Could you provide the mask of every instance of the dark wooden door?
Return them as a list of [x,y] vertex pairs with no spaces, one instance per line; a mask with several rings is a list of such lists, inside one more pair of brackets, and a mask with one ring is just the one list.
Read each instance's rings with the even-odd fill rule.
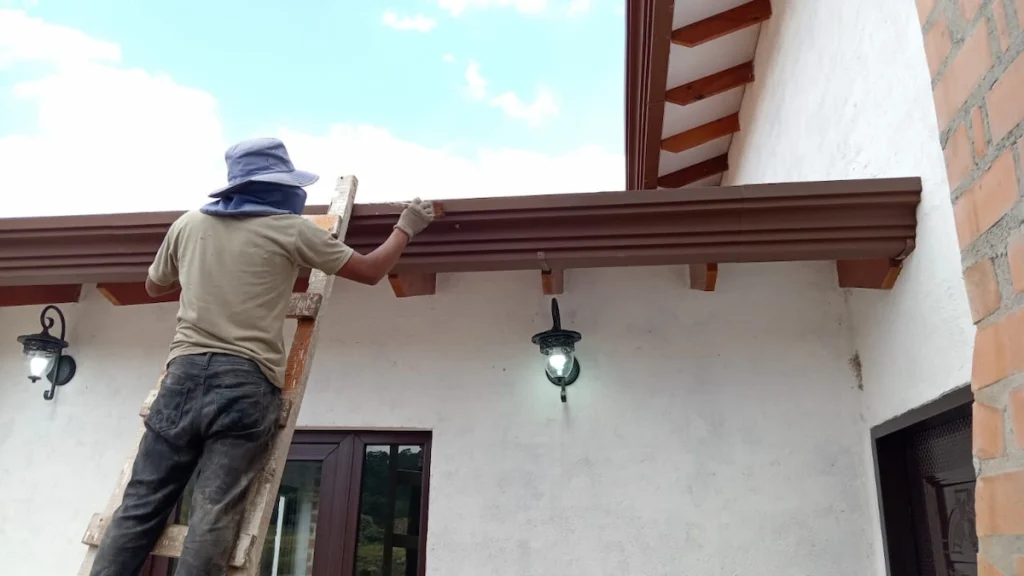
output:
[[919,430],[908,435],[906,446],[907,475],[918,569],[921,576],[977,576],[977,563],[978,541],[975,528],[975,476],[972,458],[971,433],[971,418],[969,412],[946,422]]

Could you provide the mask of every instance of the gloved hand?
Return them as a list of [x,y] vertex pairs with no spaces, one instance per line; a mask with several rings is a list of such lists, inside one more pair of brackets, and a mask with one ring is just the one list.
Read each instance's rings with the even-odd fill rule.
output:
[[422,201],[416,197],[412,202],[408,203],[400,216],[395,228],[402,231],[411,239],[425,229],[434,220],[434,208],[431,202]]

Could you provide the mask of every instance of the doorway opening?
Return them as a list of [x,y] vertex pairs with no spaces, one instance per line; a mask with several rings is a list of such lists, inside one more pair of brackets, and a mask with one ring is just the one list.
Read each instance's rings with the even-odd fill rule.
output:
[[885,556],[888,576],[977,576],[978,542],[975,526],[975,472],[972,453],[972,409],[973,395],[969,387],[963,387],[946,394],[932,402],[872,428],[871,432]]

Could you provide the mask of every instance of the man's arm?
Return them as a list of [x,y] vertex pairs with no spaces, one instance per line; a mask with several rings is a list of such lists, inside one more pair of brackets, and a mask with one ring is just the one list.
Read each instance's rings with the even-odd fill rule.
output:
[[423,231],[432,221],[434,217],[433,205],[418,198],[407,205],[393,231],[386,241],[367,255],[353,253],[346,263],[336,272],[339,277],[369,285],[375,285],[395,267],[408,243],[415,235]]
[[346,263],[337,271],[337,276],[360,283],[368,285],[376,285],[397,263],[410,239],[408,235],[399,229],[395,229],[386,241],[370,253],[365,255],[353,253]]
[[176,281],[171,283],[171,285],[165,286],[157,283],[151,278],[147,277],[145,284],[145,290],[150,297],[155,298],[162,296],[168,293],[172,292],[178,288],[178,284]]
[[180,219],[171,225],[148,271],[145,287],[147,294],[154,298],[161,296],[173,291],[178,288],[177,241]]

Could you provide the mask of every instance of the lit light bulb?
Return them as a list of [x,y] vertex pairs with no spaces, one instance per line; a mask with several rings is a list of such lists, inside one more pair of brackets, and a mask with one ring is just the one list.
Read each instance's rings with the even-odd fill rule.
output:
[[546,370],[552,378],[565,378],[571,372],[573,365],[573,353],[565,348],[556,350],[552,350],[548,357]]
[[35,381],[42,378],[48,371],[54,357],[46,352],[39,351],[35,351],[28,354],[29,378]]

